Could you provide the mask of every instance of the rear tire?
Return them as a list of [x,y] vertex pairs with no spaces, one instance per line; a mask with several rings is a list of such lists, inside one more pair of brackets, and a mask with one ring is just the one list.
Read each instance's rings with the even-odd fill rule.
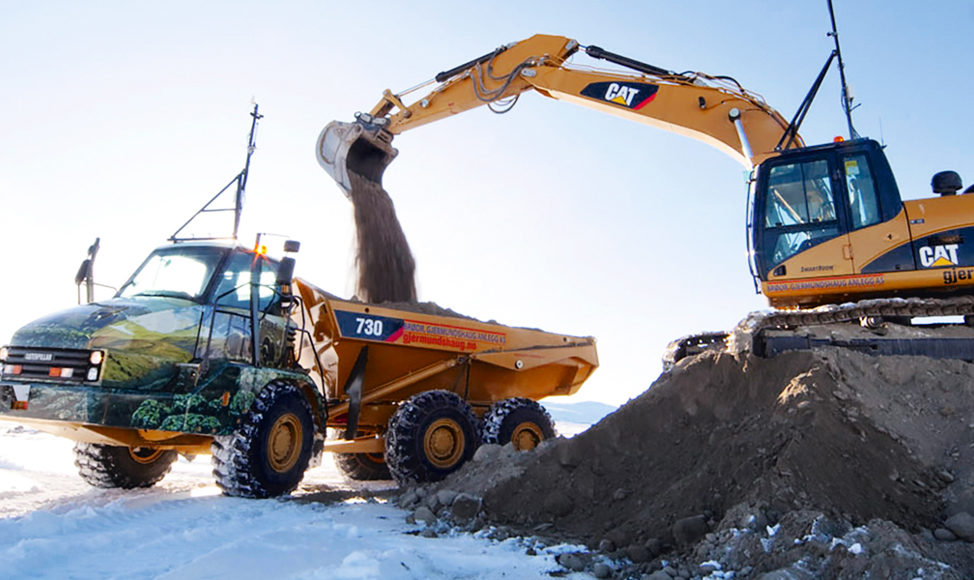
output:
[[438,481],[459,469],[465,462],[471,459],[479,444],[478,422],[469,404],[453,392],[438,390],[419,393],[403,403],[390,420],[386,434],[386,461],[393,478],[401,485],[412,482]]
[[[339,471],[348,479],[356,481],[365,481],[388,480],[392,478],[389,468],[385,460],[384,454],[362,453],[334,453],[334,462]],[[345,430],[337,430],[336,439],[344,438]]]
[[177,458],[177,451],[148,448],[134,448],[86,443],[77,443],[74,448],[76,465],[82,478],[92,486],[104,488],[118,488],[129,489],[150,487],[164,478]]
[[556,432],[553,421],[543,406],[533,400],[525,398],[510,398],[495,403],[483,418],[483,443],[505,445],[511,442],[516,450],[523,451],[535,449],[542,441],[556,437]]
[[218,485],[225,495],[255,498],[273,497],[287,494],[294,490],[302,479],[311,459],[315,426],[311,407],[302,391],[296,386],[283,382],[273,381],[262,390],[232,435],[215,438],[212,447],[214,474]]

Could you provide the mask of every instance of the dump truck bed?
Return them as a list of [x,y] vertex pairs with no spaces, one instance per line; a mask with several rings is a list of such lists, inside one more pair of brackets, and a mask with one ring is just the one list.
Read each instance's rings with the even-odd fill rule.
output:
[[303,344],[302,361],[305,368],[314,368],[309,350],[313,348],[322,362],[323,371],[315,373],[330,402],[329,426],[344,424],[356,397],[361,397],[362,413],[358,425],[382,427],[394,410],[394,404],[422,391],[441,389],[458,393],[480,413],[492,403],[511,397],[524,397],[536,400],[553,395],[570,395],[575,393],[598,365],[594,338],[555,334],[533,329],[517,328],[463,317],[429,303],[414,304],[376,305],[340,299],[302,280],[295,282],[303,303],[302,313],[311,336]]

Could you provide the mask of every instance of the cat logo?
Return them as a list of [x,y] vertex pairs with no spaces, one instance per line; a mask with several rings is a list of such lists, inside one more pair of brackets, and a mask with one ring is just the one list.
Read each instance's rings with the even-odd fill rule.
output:
[[629,107],[631,107],[634,97],[640,92],[639,89],[616,83],[611,83],[608,88],[604,97],[606,100]]
[[655,98],[659,89],[658,85],[643,83],[636,83],[599,82],[589,84],[581,91],[581,95],[597,100],[607,102],[634,110],[639,110]]
[[921,264],[926,268],[941,267],[948,267],[958,265],[957,251],[959,244],[942,245],[928,246],[919,248],[919,256]]

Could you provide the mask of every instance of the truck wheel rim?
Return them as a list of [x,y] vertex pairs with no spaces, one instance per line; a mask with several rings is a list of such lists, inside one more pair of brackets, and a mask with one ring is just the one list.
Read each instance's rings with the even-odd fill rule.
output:
[[136,462],[142,464],[150,464],[156,461],[163,454],[163,450],[159,449],[142,447],[136,448],[129,448],[130,457]]
[[425,454],[429,461],[437,468],[443,469],[451,467],[457,463],[462,456],[465,446],[465,437],[462,429],[458,423],[450,419],[443,418],[433,422],[427,430],[424,439],[424,448]]
[[514,448],[519,451],[526,451],[535,449],[544,439],[543,433],[540,427],[536,424],[532,422],[526,422],[518,425],[513,432],[511,439]]
[[300,455],[303,432],[300,421],[296,415],[288,413],[278,418],[272,426],[268,440],[268,459],[273,470],[279,473],[284,473],[290,470],[297,462]]

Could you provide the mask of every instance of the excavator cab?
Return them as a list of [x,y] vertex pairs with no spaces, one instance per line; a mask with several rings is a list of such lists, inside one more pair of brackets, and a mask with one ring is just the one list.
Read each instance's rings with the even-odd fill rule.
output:
[[319,163],[343,190],[347,197],[351,195],[352,185],[349,172],[380,185],[385,169],[399,152],[391,146],[393,135],[385,129],[388,119],[360,113],[352,123],[332,121],[322,131],[319,136],[316,149],[316,155]]
[[[759,280],[766,283],[763,290],[775,304],[774,292],[768,293],[769,288],[785,287],[778,282],[789,281],[793,296],[778,305],[809,305],[823,299],[824,278],[891,271],[897,272],[916,269],[906,216],[894,177],[880,145],[872,140],[860,139],[785,152],[758,165],[753,193],[751,241],[754,273]],[[818,280],[814,283],[791,282],[797,280]],[[843,281],[829,282],[840,288]],[[861,233],[870,228],[877,228],[869,233]]]

